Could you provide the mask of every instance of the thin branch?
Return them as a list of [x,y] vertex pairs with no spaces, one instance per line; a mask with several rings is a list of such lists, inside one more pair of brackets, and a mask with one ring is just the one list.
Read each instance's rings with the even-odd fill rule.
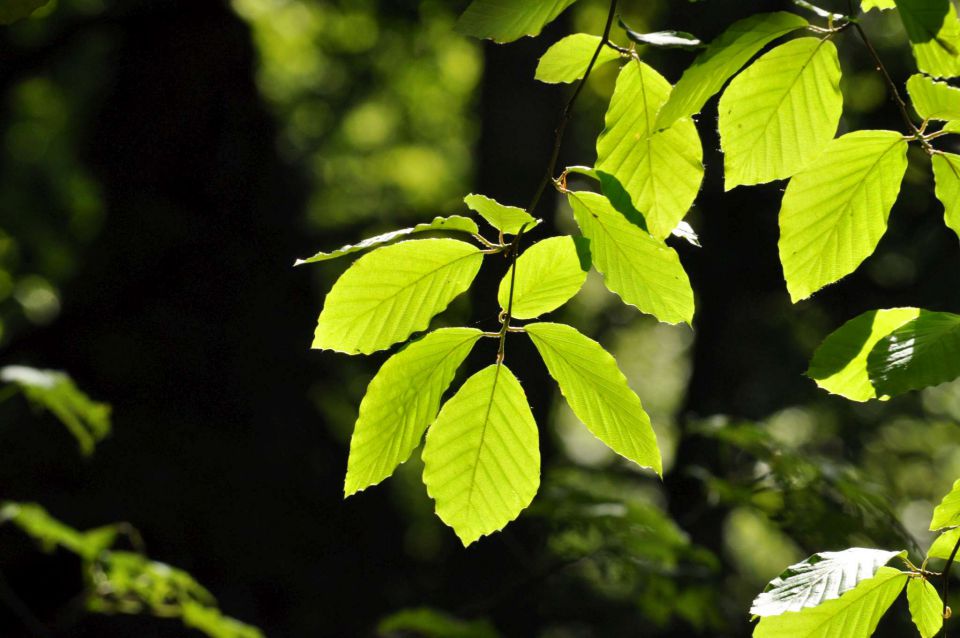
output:
[[[955,558],[960,547],[960,538],[958,538],[943,570],[943,576],[942,599],[943,605],[942,614],[945,620],[947,619],[948,601],[950,578],[950,571]],[[947,630],[946,623],[944,623],[943,634],[944,638],[947,638]]]
[[520,246],[520,242],[527,224],[523,224],[511,244],[510,260],[511,258],[510,273],[510,282],[507,308],[501,319],[502,324],[499,336],[499,345],[497,355],[497,365],[502,364],[505,354],[505,348],[506,336],[510,329],[510,323],[512,316],[512,311],[514,295],[516,272],[516,264]]

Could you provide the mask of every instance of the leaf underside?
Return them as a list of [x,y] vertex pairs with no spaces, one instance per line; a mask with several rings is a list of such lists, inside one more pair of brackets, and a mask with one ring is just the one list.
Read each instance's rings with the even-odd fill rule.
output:
[[943,603],[935,587],[926,578],[911,578],[907,585],[907,598],[911,617],[922,638],[934,638],[939,632],[943,624]]
[[511,267],[501,281],[498,291],[498,300],[502,310],[508,310],[509,303],[511,280],[514,286],[512,317],[519,319],[531,319],[557,309],[578,293],[585,281],[590,266],[588,249],[585,241],[578,242],[571,236],[558,236],[543,240],[531,246],[521,254],[516,263],[516,277],[512,277],[513,267]]
[[482,195],[470,194],[463,199],[470,209],[476,212],[495,228],[505,234],[516,235],[523,228],[528,232],[540,222],[521,208],[501,204],[491,198]]
[[933,170],[935,178],[935,194],[944,207],[944,218],[946,225],[960,237],[960,155],[949,153],[937,153],[932,157]]
[[944,82],[940,82],[920,74],[915,74],[908,79],[907,88],[914,108],[922,119],[943,121],[960,120],[960,90]]
[[[550,47],[540,59],[535,74],[535,79],[545,83],[572,83],[582,78],[601,42],[601,37],[581,33],[567,36]],[[620,57],[618,52],[608,47],[602,47],[593,68],[597,68]]]

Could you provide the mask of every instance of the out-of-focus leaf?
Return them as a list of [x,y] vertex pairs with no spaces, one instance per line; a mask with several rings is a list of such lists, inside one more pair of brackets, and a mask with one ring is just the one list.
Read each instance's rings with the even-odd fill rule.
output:
[[382,638],[406,637],[414,635],[423,638],[499,638],[500,635],[490,623],[484,620],[466,621],[429,608],[418,608],[399,611],[380,621],[377,629],[378,635]]
[[896,8],[895,0],[861,0],[861,9],[865,12],[875,8],[881,10],[887,10]]
[[50,0],[0,0],[0,25],[9,25],[20,20],[26,18],[39,8],[48,4]]
[[74,529],[53,518],[45,509],[36,504],[6,502],[0,508],[0,523],[8,521],[12,523],[36,540],[48,551],[61,547],[74,553],[86,560],[92,560],[113,545],[119,531],[116,526],[106,526],[83,532]]

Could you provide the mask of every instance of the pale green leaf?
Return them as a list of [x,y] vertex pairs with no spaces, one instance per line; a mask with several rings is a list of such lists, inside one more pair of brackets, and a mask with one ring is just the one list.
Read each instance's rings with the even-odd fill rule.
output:
[[540,478],[540,457],[537,427],[522,388],[513,373],[503,365],[494,364],[473,375],[444,406],[428,432],[423,452],[424,469],[423,478],[430,496],[435,500],[437,515],[454,530],[465,546],[484,536],[501,529],[529,505],[538,490]]
[[960,133],[960,120],[947,122],[943,127],[942,130],[949,133]]
[[906,171],[908,143],[901,134],[891,131],[864,130],[845,135],[832,141],[815,163],[794,176],[787,186],[781,208],[779,249],[788,289],[794,302],[804,299],[821,288],[853,272],[875,249],[886,229],[890,211],[899,193],[901,181]]
[[48,4],[50,0],[2,0],[0,3],[0,25],[9,25],[29,16],[39,8]]
[[0,369],[0,381],[16,384],[32,404],[49,410],[65,426],[78,442],[82,453],[89,454],[93,452],[95,445],[109,434],[111,427],[110,417],[111,409],[108,404],[91,400],[87,395],[77,388],[72,379],[65,373],[52,370],[43,370],[21,366],[8,366]]
[[525,36],[537,36],[543,27],[552,21],[564,10],[577,0],[474,0],[458,20],[457,28],[461,33],[483,39],[490,39],[502,43],[510,42]]
[[922,638],[934,638],[939,632],[943,624],[943,603],[935,587],[924,578],[911,578],[907,585],[907,598],[912,619]]
[[112,546],[119,532],[117,526],[106,526],[82,532],[68,526],[53,517],[43,508],[37,504],[5,502],[0,509],[0,524],[10,521],[25,533],[37,541],[49,552],[60,546],[86,560],[93,560]]
[[634,205],[643,214],[649,233],[659,240],[667,237],[693,204],[703,178],[702,149],[696,128],[690,119],[679,120],[666,130],[655,132],[654,118],[672,90],[669,83],[656,71],[635,58],[621,69],[605,120],[605,128],[597,140],[597,170],[614,175],[630,195]]
[[927,553],[927,558],[937,558],[945,560],[949,560],[950,556],[960,540],[960,528],[949,529],[941,533],[933,542]]
[[764,591],[754,599],[749,613],[758,616],[775,616],[790,612],[799,612],[805,608],[816,607],[827,601],[837,599],[863,581],[874,577],[878,570],[895,557],[907,555],[905,551],[890,551],[867,548],[852,548],[837,552],[821,552],[787,568],[782,574],[768,584]]
[[950,492],[946,494],[934,510],[929,529],[933,531],[951,527],[960,526],[960,479],[954,482]]
[[904,324],[916,318],[920,311],[916,308],[895,308],[869,311],[849,321],[828,336],[818,348],[811,361],[807,374],[812,379],[823,389],[854,401],[865,401],[878,397],[870,380],[867,369],[867,358],[876,343]]
[[698,113],[706,102],[721,89],[728,79],[735,74],[768,43],[792,31],[808,26],[808,22],[800,16],[785,11],[752,15],[735,23],[709,45],[683,74],[670,96],[657,115],[655,129],[661,130],[684,118]]
[[359,416],[352,435],[344,492],[348,496],[375,484],[390,476],[398,465],[406,461],[420,442],[424,433],[437,414],[442,396],[452,381],[457,370],[482,334],[479,330],[468,328],[442,328],[409,345],[389,358],[370,382],[359,409]]
[[954,77],[960,74],[960,24],[951,0],[894,0],[912,46],[913,53],[920,71],[935,77]]
[[[589,64],[601,43],[600,36],[584,34],[573,34],[562,39],[549,48],[540,59],[536,70],[535,79],[550,84],[575,82],[583,77]],[[596,68],[619,58],[620,54],[611,48],[602,47],[593,68]]]
[[883,338],[875,345],[868,357],[868,372],[878,395],[894,396],[909,391],[937,385],[950,381],[960,376],[960,315],[922,310],[918,317],[906,323]]
[[482,254],[478,247],[452,239],[422,239],[402,242],[377,249],[357,260],[336,282],[327,297],[317,325],[313,348],[334,350],[351,354],[376,352],[405,339],[414,333],[427,328],[432,317],[445,309],[453,299],[468,288],[481,266]]
[[305,259],[299,259],[295,262],[295,266],[329,260],[392,242],[397,239],[416,233],[436,231],[452,231],[473,234],[479,233],[479,229],[474,221],[466,217],[455,215],[447,217],[436,217],[431,222],[419,224],[413,227],[393,231],[372,237],[352,245],[346,245],[336,250],[329,252],[320,252],[313,256]]
[[522,227],[526,233],[539,224],[540,220],[534,218],[521,208],[503,205],[483,195],[471,194],[464,198],[464,201],[470,209],[476,212],[495,228],[505,234],[515,235],[519,233]]
[[519,319],[531,319],[557,309],[578,293],[585,281],[590,265],[589,251],[585,241],[568,236],[560,236],[546,239],[532,245],[520,255],[517,261],[515,280],[512,276],[512,267],[501,281],[498,292],[498,300],[502,309],[506,310],[509,305],[510,288],[512,278],[514,286],[512,317]]
[[896,8],[894,0],[861,0],[861,9],[865,12],[875,8],[881,10],[887,10]]
[[841,597],[798,612],[787,612],[781,615],[762,617],[753,634],[754,638],[844,638],[869,638],[875,630],[882,616],[898,597],[906,584],[908,575],[896,569],[881,566],[874,577],[863,581]]
[[694,311],[694,299],[689,280],[675,251],[639,228],[614,209],[608,200],[600,195],[588,192],[570,192],[569,199],[577,222],[581,230],[590,242],[591,262],[603,276],[607,287],[620,296],[623,301],[667,323],[691,323]]
[[550,374],[556,381],[573,412],[595,436],[620,455],[644,467],[653,469],[658,475],[662,473],[662,462],[654,431],[638,396],[629,386],[614,358],[595,341],[583,335],[571,326],[553,323],[534,323],[524,327],[542,357]]
[[841,72],[836,46],[830,41],[812,37],[792,40],[766,53],[731,82],[719,101],[719,129],[724,156],[725,186],[727,191],[738,185],[758,184],[790,177],[811,163],[834,137],[843,108],[843,99],[839,87]]
[[935,179],[935,191],[937,197],[944,207],[944,216],[946,225],[960,237],[960,155],[949,153],[935,153],[932,158],[932,162]]
[[938,82],[927,76],[919,74],[915,74],[908,79],[906,86],[915,110],[925,120],[960,120],[960,89],[955,88],[944,82]]

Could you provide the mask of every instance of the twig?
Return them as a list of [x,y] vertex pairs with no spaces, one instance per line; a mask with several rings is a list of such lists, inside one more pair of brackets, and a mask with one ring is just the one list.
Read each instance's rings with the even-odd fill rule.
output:
[[[943,570],[943,578],[942,599],[943,605],[942,614],[945,620],[947,619],[948,601],[950,578],[950,571],[955,558],[960,547],[960,538],[958,538]],[[944,623],[943,634],[944,638],[947,638],[947,630],[946,623]]]
[[501,329],[499,333],[499,343],[496,361],[498,365],[504,363],[506,335],[510,330],[510,323],[512,316],[512,310],[515,284],[517,259],[521,240],[527,224],[523,224],[511,244],[510,260],[511,258],[510,273],[510,282],[507,308],[505,312],[501,317]]

